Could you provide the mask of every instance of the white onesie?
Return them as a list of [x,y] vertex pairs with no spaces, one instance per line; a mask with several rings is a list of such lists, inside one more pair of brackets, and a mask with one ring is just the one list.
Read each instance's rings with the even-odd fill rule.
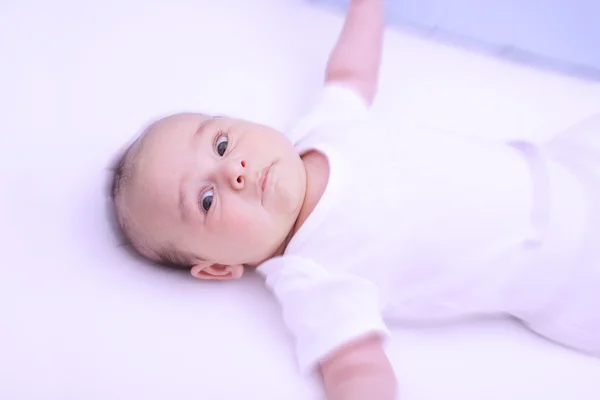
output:
[[[535,159],[528,156],[528,147],[428,134],[406,135],[392,127],[383,129],[370,119],[367,105],[357,93],[340,85],[329,84],[322,92],[315,107],[289,135],[301,155],[313,149],[325,155],[329,161],[330,175],[326,190],[314,210],[290,242],[283,256],[268,260],[258,268],[281,305],[284,319],[295,340],[297,357],[302,371],[310,371],[323,357],[350,340],[372,332],[388,336],[387,323],[407,321],[442,321],[471,315],[509,313],[524,319],[545,306],[565,280],[568,268],[539,269],[540,246],[550,239],[552,249],[543,254],[547,258],[561,257],[564,265],[574,262],[575,249],[580,245],[585,227],[585,196],[579,184],[563,170],[554,171],[552,185],[536,184]],[[549,226],[564,234],[548,238]],[[557,214],[552,210],[572,207],[574,212]],[[543,203],[550,192],[555,200],[552,204]],[[545,197],[539,200],[538,185]],[[600,316],[592,321],[600,326]]]

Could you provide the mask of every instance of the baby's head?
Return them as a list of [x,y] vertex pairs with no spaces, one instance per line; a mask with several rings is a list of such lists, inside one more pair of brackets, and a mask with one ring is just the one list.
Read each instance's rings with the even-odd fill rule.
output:
[[223,117],[210,117],[200,114],[187,113],[169,116],[151,124],[126,152],[116,168],[113,185],[114,206],[119,226],[132,247],[143,256],[157,262],[189,268],[195,277],[210,279],[236,278],[242,275],[244,266],[255,266],[281,252],[288,240],[303,203],[306,189],[306,174],[302,160],[290,141],[281,133],[266,126],[246,121]]

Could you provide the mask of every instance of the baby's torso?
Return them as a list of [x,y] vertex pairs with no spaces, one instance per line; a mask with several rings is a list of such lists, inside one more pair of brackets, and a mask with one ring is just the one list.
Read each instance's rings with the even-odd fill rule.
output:
[[422,135],[380,131],[370,122],[341,131],[336,127],[318,133],[319,142],[313,144],[329,158],[330,176],[328,186],[317,208],[291,243],[286,253],[301,255],[328,269],[349,272],[366,278],[378,285],[384,298],[386,317],[400,319],[450,317],[467,313],[489,312],[501,307],[502,286],[510,280],[523,244],[531,234],[531,187],[528,166],[516,151],[507,146],[439,135]]

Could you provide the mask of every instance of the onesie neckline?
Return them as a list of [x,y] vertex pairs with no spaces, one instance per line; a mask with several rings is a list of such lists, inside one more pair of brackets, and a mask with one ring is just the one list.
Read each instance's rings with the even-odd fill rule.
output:
[[335,201],[339,192],[343,177],[342,176],[340,165],[341,161],[339,154],[323,143],[307,143],[297,145],[298,152],[302,155],[310,151],[317,151],[325,156],[329,165],[329,177],[324,192],[313,210],[308,216],[302,225],[292,237],[283,254],[284,256],[288,254],[297,252],[303,246],[306,241],[310,239],[322,223]]

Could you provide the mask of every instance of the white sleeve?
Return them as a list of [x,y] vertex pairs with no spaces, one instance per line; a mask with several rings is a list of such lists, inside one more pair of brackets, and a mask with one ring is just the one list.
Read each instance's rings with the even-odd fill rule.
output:
[[328,271],[310,260],[295,256],[284,256],[269,260],[259,267],[257,271],[266,277],[266,284],[271,289],[281,306],[285,324],[294,337],[297,360],[302,373],[311,373],[322,359],[336,349],[352,340],[371,333],[380,334],[385,340],[390,336],[381,315],[381,304],[377,287],[369,281],[356,276]]
[[328,83],[322,89],[309,113],[298,122],[288,135],[292,143],[296,144],[316,129],[326,124],[344,122],[362,119],[369,115],[369,106],[365,99],[354,89],[341,83]]

